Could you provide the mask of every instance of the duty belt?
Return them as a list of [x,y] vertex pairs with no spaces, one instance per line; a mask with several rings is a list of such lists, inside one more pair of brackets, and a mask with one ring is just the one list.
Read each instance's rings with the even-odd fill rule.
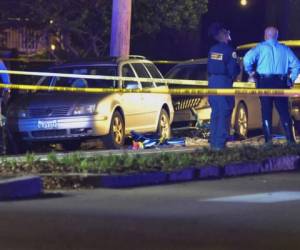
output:
[[227,75],[229,74],[215,73],[209,73],[208,75],[210,76],[208,77],[213,76],[220,76],[231,77]]
[[286,74],[259,74],[259,76],[258,74],[259,78],[274,78],[284,80],[288,78],[288,75]]

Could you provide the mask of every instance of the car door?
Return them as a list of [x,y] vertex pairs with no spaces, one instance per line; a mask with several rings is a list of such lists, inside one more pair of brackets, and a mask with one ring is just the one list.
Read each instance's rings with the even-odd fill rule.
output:
[[[156,119],[161,108],[159,95],[150,93],[143,93],[141,94],[142,98],[142,112],[140,118],[142,121],[143,127],[143,131],[153,131],[157,126],[156,121],[157,123],[157,119]],[[143,63],[138,62],[136,63],[132,63],[132,65],[139,78],[147,78],[151,79],[151,77],[149,73],[143,64]],[[140,82],[141,85],[143,90],[146,90],[153,89],[155,86],[153,82]]]
[[[171,109],[173,109],[172,99],[170,94],[155,94],[155,99],[156,101],[154,106],[155,108],[156,116],[156,120],[158,121],[161,110],[164,104],[167,104],[169,108],[172,106]],[[163,79],[163,77],[159,70],[157,68],[153,63],[144,63],[144,65],[149,73],[153,79]],[[167,84],[166,83],[158,82],[154,82],[155,88],[158,88],[162,90],[167,90],[169,89]],[[170,114],[171,117],[169,118],[173,118],[173,115]]]
[[[143,122],[142,118],[143,112],[143,103],[142,94],[138,93],[123,93],[121,97],[121,105],[124,112],[125,120],[125,131],[127,134],[132,130],[134,130],[138,132],[141,132],[143,128]],[[129,63],[127,63],[121,66],[121,75],[124,77],[136,77],[136,73],[134,71],[132,67]],[[139,89],[141,89],[141,84],[137,81],[123,81],[122,84],[122,88],[130,90]]]
[[[235,108],[234,112],[235,116],[233,119],[232,123],[234,123],[237,115],[238,104],[242,103],[246,106],[248,117],[248,130],[261,128],[262,125],[261,120],[261,114],[259,97],[255,96],[236,96],[235,99]],[[248,75],[243,69],[243,65],[241,65],[242,73],[239,77],[237,81],[248,82]]]
[[[211,108],[208,101],[208,96],[202,96],[197,98],[201,99],[200,100],[199,105],[195,108],[197,112],[198,116],[200,120],[205,121],[210,120],[211,112]],[[190,79],[193,80],[198,80],[202,81],[204,80],[208,80],[207,64],[206,62],[204,63],[199,63],[195,64],[195,69],[194,67],[192,74],[191,72]]]

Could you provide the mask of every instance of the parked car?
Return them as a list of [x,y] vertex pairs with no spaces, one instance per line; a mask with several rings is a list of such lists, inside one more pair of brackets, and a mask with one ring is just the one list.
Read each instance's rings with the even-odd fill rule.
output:
[[[292,118],[294,123],[294,127],[296,134],[300,134],[300,98],[298,97],[292,97],[294,98],[290,98],[290,110]],[[280,41],[280,43],[284,44],[292,49],[295,54],[297,55],[298,59],[300,59],[300,40],[291,40],[287,41]],[[258,44],[256,43],[252,43],[243,45],[237,47],[238,55],[242,58],[248,50],[256,46]],[[248,79],[248,75],[244,72],[242,72],[238,79],[240,81],[245,81],[245,83]],[[298,77],[295,82],[295,88],[300,88],[300,75],[299,73]],[[259,112],[259,116],[261,115],[260,106],[260,102],[259,105],[259,109],[254,110],[254,112]],[[279,121],[279,120],[276,123],[280,130],[281,130],[281,125]],[[277,117],[278,120],[279,116],[277,112],[273,111]]]
[[[251,96],[236,96],[235,101],[235,105],[232,116],[231,123],[232,129],[239,138],[246,138],[249,130],[261,129],[262,124],[261,119],[261,112],[259,98]],[[208,80],[207,69],[207,59],[197,59],[183,62],[174,66],[166,75],[166,79],[178,79],[201,80]],[[207,97],[198,97],[198,103],[195,101],[194,107],[196,110],[199,118],[203,121],[209,121],[210,117],[211,109],[209,105]],[[291,112],[295,127],[297,131],[300,131],[300,98],[290,98],[291,108]],[[176,110],[176,105],[173,105],[176,111],[174,121],[175,122],[186,120],[186,121],[196,119],[190,109],[180,109]],[[274,129],[279,130],[281,129],[280,119],[276,109],[274,107],[273,112],[273,125]],[[289,41],[287,42],[282,42],[290,46],[297,54],[299,58],[300,55],[300,41],[295,41],[293,42]],[[238,76],[237,81],[248,81],[248,75],[243,70],[242,60],[240,61],[241,69],[241,74]],[[243,55],[248,49],[253,47],[257,44],[249,44],[238,47],[238,52]],[[300,84],[300,74],[296,82]],[[193,97],[185,97],[192,99],[196,100],[197,98]]]
[[[167,138],[170,136],[170,125],[173,119],[174,111],[170,94],[132,93],[97,93],[93,94],[87,93],[43,91],[36,91],[18,95],[8,107],[8,116],[9,126],[16,138],[20,139],[20,145],[28,145],[36,142],[51,143],[61,143],[65,149],[70,150],[77,149],[83,141],[93,138],[100,138],[106,147],[117,149],[123,146],[125,138],[132,130],[143,133],[150,132],[156,132]],[[103,62],[67,64],[51,68],[50,72],[90,75],[99,75],[150,78],[164,78],[152,62],[144,58],[135,56],[128,59],[113,59]],[[131,89],[168,88],[166,84],[152,82],[101,80],[57,77],[42,77],[36,85],[51,86],[99,88],[105,88],[112,89],[116,88]]]

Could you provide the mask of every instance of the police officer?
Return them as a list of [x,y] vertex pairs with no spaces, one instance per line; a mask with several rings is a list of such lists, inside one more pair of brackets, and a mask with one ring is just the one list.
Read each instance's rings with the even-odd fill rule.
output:
[[[5,114],[5,108],[4,108],[7,103],[9,96],[10,91],[11,90],[2,88],[1,90],[0,88],[0,154],[4,154],[6,151],[6,135],[5,131],[6,119],[4,112]],[[1,73],[0,76],[0,83],[3,84],[10,84],[10,78],[8,74],[6,73]],[[7,70],[7,69],[3,61],[1,59],[0,61],[0,70]]]
[[[278,29],[274,27],[269,27],[265,29],[265,41],[259,44],[254,48],[247,52],[244,58],[244,66],[249,75],[252,79],[256,77],[257,88],[264,88],[285,89],[292,86],[298,75],[300,68],[300,64],[298,59],[290,48],[278,42]],[[289,111],[289,106],[288,97],[260,97],[261,104],[262,122],[263,130],[266,143],[272,143],[272,118],[273,102],[280,116],[280,119],[286,135],[287,140],[290,144],[295,142],[295,138],[292,121]]]
[[[231,88],[234,80],[240,72],[240,67],[237,61],[237,55],[233,48],[228,44],[231,40],[229,31],[220,23],[213,23],[209,29],[209,35],[213,37],[217,42],[209,51],[208,60],[208,73],[209,75],[208,88]],[[212,110],[210,124],[211,122],[210,139],[211,148],[215,150],[223,149],[226,145],[226,141],[229,136],[231,121],[231,117],[234,106],[234,96],[209,96],[209,102]]]

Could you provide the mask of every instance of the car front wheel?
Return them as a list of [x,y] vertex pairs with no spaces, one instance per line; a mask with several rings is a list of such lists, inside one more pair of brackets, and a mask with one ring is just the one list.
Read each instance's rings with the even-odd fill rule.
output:
[[242,103],[240,103],[237,108],[235,119],[235,128],[234,126],[235,132],[236,134],[239,139],[243,139],[247,138],[248,132],[248,114],[246,106]]
[[125,127],[124,120],[121,114],[117,111],[116,110],[113,114],[111,121],[110,130],[108,135],[103,138],[103,142],[105,147],[111,149],[119,149],[123,147],[125,140]]
[[171,136],[171,130],[170,119],[168,114],[166,110],[164,109],[162,109],[160,115],[158,123],[157,132],[159,136],[165,139],[169,139]]

